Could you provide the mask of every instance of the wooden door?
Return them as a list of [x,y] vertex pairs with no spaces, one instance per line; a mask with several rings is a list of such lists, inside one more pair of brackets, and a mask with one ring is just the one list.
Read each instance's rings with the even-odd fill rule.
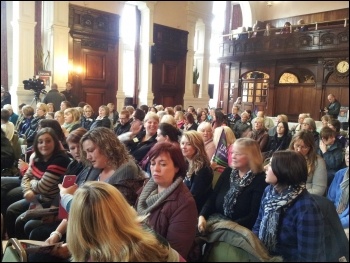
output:
[[242,98],[242,103],[244,106],[244,110],[251,110],[256,113],[258,111],[265,111],[267,106],[268,96],[268,82],[265,81],[267,80],[261,79],[254,79],[252,80],[246,80],[242,81],[242,86],[241,90]]
[[81,68],[81,72],[70,77],[74,87],[74,92],[79,96],[80,100],[90,104],[96,113],[100,105],[105,105],[112,101],[116,106],[116,94],[118,89],[117,85],[118,81],[118,59],[119,15],[73,5],[70,4],[70,21],[69,19],[71,40],[69,44],[69,56],[73,61],[74,68]]

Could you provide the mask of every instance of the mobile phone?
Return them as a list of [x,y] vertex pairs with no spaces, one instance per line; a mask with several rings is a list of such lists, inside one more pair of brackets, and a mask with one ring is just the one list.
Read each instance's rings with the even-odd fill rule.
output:
[[66,188],[72,186],[76,181],[76,175],[65,175],[63,179],[62,186]]
[[[62,186],[66,188],[72,186],[76,181],[76,175],[65,175],[63,179]],[[68,218],[68,214],[66,210],[59,204],[59,209],[58,218],[61,219],[66,219]]]

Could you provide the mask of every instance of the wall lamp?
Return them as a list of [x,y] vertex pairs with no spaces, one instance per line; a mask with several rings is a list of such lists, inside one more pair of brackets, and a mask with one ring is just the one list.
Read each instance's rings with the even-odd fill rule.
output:
[[267,1],[267,6],[270,7],[273,5],[272,1]]
[[81,75],[83,71],[81,66],[73,66],[73,63],[69,63],[68,69],[69,75],[73,76],[78,77]]

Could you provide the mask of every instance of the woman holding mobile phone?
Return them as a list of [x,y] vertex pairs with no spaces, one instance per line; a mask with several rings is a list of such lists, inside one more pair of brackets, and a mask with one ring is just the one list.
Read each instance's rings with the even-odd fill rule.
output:
[[38,131],[33,143],[35,156],[28,169],[24,175],[21,184],[24,198],[10,205],[6,212],[6,219],[7,233],[10,238],[15,237],[19,239],[28,238],[24,231],[24,227],[28,222],[21,218],[21,214],[25,212],[29,209],[31,203],[36,201],[45,208],[50,207],[59,190],[57,185],[60,181],[62,176],[66,173],[67,167],[70,161],[69,157],[65,151],[63,150],[60,142],[55,132],[52,128],[43,128]]

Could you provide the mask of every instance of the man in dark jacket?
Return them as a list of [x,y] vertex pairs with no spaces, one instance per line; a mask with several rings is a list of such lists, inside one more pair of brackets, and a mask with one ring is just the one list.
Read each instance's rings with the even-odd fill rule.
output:
[[56,111],[60,110],[60,108],[61,102],[66,100],[66,98],[64,94],[59,92],[58,89],[58,85],[55,83],[54,82],[51,86],[51,90],[48,92],[43,100],[44,103],[53,103],[54,105],[54,110]]
[[7,104],[11,104],[11,96],[9,92],[5,90],[5,89],[2,85],[1,88],[1,108],[3,108],[3,106]]
[[131,125],[130,121],[129,123],[130,115],[129,111],[125,110],[122,110],[119,115],[119,123],[114,129],[115,134],[118,136],[124,133],[129,132]]
[[71,83],[70,82],[66,82],[66,90],[65,90],[61,92],[66,98],[66,100],[70,102],[72,106],[72,107],[76,107],[77,106],[79,102],[78,101],[78,97],[74,94],[72,93],[72,89],[73,87]]
[[341,105],[339,101],[337,100],[333,94],[329,94],[327,98],[330,103],[329,106],[324,108],[324,112],[328,115],[330,115],[332,118],[337,119],[340,111]]

